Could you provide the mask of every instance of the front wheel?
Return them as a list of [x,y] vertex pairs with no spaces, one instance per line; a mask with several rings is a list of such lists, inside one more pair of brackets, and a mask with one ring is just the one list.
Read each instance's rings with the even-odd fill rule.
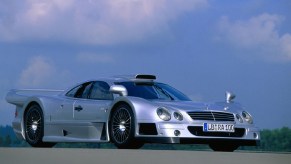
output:
[[25,137],[27,142],[33,147],[52,147],[56,144],[54,143],[46,143],[42,141],[42,140],[44,133],[44,125],[43,114],[41,108],[40,109],[39,105],[33,105],[29,107],[29,108],[26,112],[24,118],[24,123]]
[[135,120],[134,115],[132,109],[127,105],[123,104],[116,107],[118,108],[113,109],[113,111],[111,115],[109,124],[110,134],[110,138],[117,148],[122,149],[137,149],[143,146],[143,143],[139,141],[135,138]]

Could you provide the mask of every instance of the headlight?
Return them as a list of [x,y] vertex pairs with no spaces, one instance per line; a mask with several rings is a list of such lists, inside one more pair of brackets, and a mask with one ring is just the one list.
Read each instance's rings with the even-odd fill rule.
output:
[[242,123],[243,121],[242,117],[238,114],[236,114],[236,117],[239,122]]
[[169,111],[165,108],[163,107],[161,107],[157,109],[157,114],[159,117],[161,119],[165,121],[169,121],[171,119],[171,115]]
[[242,115],[243,119],[250,124],[254,123],[253,122],[253,118],[252,117],[248,112],[244,111],[243,110]]
[[180,121],[184,120],[183,119],[183,118],[182,114],[178,112],[174,112],[174,114],[173,114],[175,119],[176,119]]

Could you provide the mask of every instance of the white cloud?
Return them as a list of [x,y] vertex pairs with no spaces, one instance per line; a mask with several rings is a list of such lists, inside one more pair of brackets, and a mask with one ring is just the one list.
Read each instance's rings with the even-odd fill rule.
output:
[[54,78],[53,75],[56,74],[56,70],[54,66],[53,67],[52,62],[45,58],[41,56],[37,56],[39,57],[34,57],[29,63],[26,69],[23,70],[21,74],[19,83],[20,85],[25,87],[30,86],[39,86],[44,83],[47,83],[47,81]]
[[56,69],[58,68],[55,65],[52,60],[43,56],[37,56],[30,59],[26,68],[22,71],[19,79],[18,84],[20,87],[31,88],[55,87],[58,86],[57,90],[58,89],[65,86],[63,85],[69,80],[71,75],[68,71]]
[[238,48],[244,50],[251,50],[252,53],[249,55],[256,55],[247,57],[253,57],[257,56],[265,60],[274,61],[291,61],[291,34],[287,33],[280,35],[278,27],[284,20],[283,16],[277,15],[265,14],[261,14],[261,15],[253,17],[247,20],[243,20],[231,21],[226,17],[222,17],[219,23],[220,35],[220,40],[224,39]]
[[4,9],[0,14],[0,40],[6,41],[39,40],[57,40],[67,42],[73,42],[89,44],[101,44],[101,45],[140,41],[145,38],[159,34],[160,35],[164,33],[168,30],[168,22],[174,19],[185,12],[204,8],[208,5],[207,0],[81,0],[83,1],[75,0],[24,0],[18,3],[14,3],[11,1],[1,1],[0,4],[0,10]]

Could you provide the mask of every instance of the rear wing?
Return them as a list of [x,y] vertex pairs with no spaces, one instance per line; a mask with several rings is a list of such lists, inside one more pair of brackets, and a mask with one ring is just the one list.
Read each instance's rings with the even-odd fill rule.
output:
[[63,92],[65,90],[60,90],[42,89],[13,89],[8,92],[6,96],[6,101],[9,103],[19,106],[23,106],[26,102],[29,97],[36,96],[50,96],[57,95]]

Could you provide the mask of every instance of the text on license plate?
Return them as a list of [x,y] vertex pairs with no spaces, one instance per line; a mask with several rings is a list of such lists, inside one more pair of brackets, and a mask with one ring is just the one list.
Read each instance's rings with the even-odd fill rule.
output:
[[232,124],[225,124],[209,123],[204,123],[203,126],[203,131],[206,132],[234,132],[234,125]]

